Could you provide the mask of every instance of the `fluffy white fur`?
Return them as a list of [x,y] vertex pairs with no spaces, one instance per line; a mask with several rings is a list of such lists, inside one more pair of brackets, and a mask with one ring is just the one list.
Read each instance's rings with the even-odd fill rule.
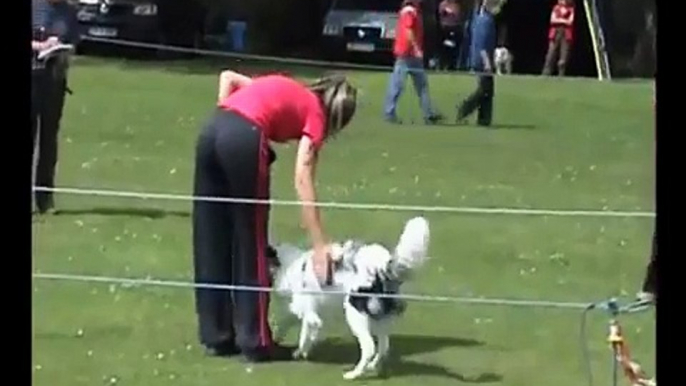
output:
[[495,48],[494,58],[495,70],[498,75],[508,74],[512,74],[512,68],[513,56],[507,48],[503,46]]
[[[379,244],[360,244],[350,240],[342,244],[333,244],[333,259],[336,265],[332,286],[325,288],[340,294],[317,293],[321,288],[314,274],[311,261],[312,251],[304,251],[290,245],[281,245],[276,248],[281,267],[276,276],[276,289],[290,297],[289,308],[290,315],[300,321],[301,325],[298,348],[293,355],[297,358],[306,359],[318,337],[323,324],[319,311],[325,304],[339,304],[333,300],[343,301],[346,320],[353,335],[357,338],[360,349],[360,358],[353,370],[344,373],[344,379],[356,379],[368,370],[376,370],[386,357],[390,348],[389,336],[391,324],[398,314],[393,313],[383,314],[382,298],[373,296],[365,297],[365,310],[361,310],[352,304],[353,293],[368,288],[378,281],[393,283],[397,287],[410,278],[410,275],[426,261],[430,235],[428,221],[422,217],[415,217],[406,223],[398,243],[392,252]],[[375,342],[375,336],[378,342],[378,348]],[[391,292],[397,292],[398,288]]]

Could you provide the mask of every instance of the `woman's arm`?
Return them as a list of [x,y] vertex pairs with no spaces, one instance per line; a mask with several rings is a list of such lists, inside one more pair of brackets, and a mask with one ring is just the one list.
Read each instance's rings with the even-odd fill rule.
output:
[[574,17],[574,9],[572,8],[566,18],[558,17],[556,12],[557,8],[556,6],[551,14],[551,18],[550,23],[554,25],[562,25],[571,26],[573,25]]
[[314,247],[316,248],[321,247],[327,244],[322,228],[319,211],[318,207],[306,203],[312,203],[316,202],[316,194],[314,181],[318,156],[313,143],[309,137],[303,136],[299,143],[296,157],[295,174],[295,186],[298,196],[301,201],[305,202],[302,207],[302,221],[309,234]]
[[565,24],[568,26],[572,26],[574,22],[575,15],[575,11],[574,8],[570,8],[570,11],[566,19],[563,19],[564,24]]
[[218,101],[222,100],[228,96],[233,92],[238,89],[246,86],[253,82],[250,77],[228,70],[220,72],[219,86],[218,93]]

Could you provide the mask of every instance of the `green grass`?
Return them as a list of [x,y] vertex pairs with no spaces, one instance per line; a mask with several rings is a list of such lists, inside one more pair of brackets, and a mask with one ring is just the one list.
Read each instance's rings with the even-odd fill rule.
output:
[[[322,200],[432,205],[578,209],[653,210],[654,150],[650,83],[604,84],[589,80],[497,79],[495,122],[503,128],[391,126],[379,119],[387,74],[356,72],[350,75],[362,89],[358,113],[352,125],[324,150],[318,189]],[[35,280],[33,298],[33,374],[36,385],[99,385],[115,376],[119,385],[311,385],[345,385],[340,374],[357,360],[356,344],[339,318],[331,315],[326,337],[311,362],[259,365],[249,370],[237,360],[206,359],[197,344],[192,291],[182,289],[142,288]],[[653,223],[648,219],[472,215],[429,213],[433,234],[430,263],[405,290],[433,294],[573,301],[591,301],[615,295],[634,295],[640,284],[648,254]],[[180,193],[190,193],[196,133],[212,109],[217,69],[81,59],[74,65],[70,82],[75,94],[68,99],[61,138],[58,186]],[[392,386],[421,384],[428,386],[480,383],[515,386],[542,385],[568,386],[586,384],[578,334],[580,314],[575,311],[422,303],[413,303],[390,341],[396,356],[385,383]],[[65,195],[57,197],[62,214],[33,221],[35,271],[185,280],[191,279],[189,203],[145,201]],[[330,210],[324,212],[326,230],[333,236],[394,242],[410,213]],[[654,327],[652,313],[623,318],[632,351],[651,374],[654,367]],[[431,75],[431,95],[440,110],[451,115],[454,104],[472,90],[474,80],[468,76]],[[607,318],[595,313],[589,325],[591,355],[597,386],[610,383],[610,352],[604,340]],[[273,196],[284,199],[294,199],[291,178],[294,147],[281,145],[273,177]],[[298,226],[297,207],[274,207],[272,225],[275,239],[302,243],[305,238]],[[409,83],[400,105],[400,116],[420,122],[418,103]],[[317,70],[291,69],[298,76],[317,76]],[[359,384],[381,383],[372,378]]]

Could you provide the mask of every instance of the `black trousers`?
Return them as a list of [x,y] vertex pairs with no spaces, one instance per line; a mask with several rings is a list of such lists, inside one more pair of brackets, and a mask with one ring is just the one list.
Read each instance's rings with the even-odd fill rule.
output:
[[642,291],[647,292],[653,294],[656,299],[657,295],[657,258],[658,254],[657,250],[657,231],[654,231],[650,259],[646,269],[642,287]]
[[466,118],[478,109],[477,124],[484,126],[488,126],[492,123],[493,107],[493,102],[495,90],[494,77],[493,75],[479,75],[477,78],[477,87],[475,91],[467,97],[460,106],[458,112],[458,118],[461,119]]
[[[440,32],[439,53],[439,65],[440,69],[451,70],[456,70],[458,66],[458,55],[460,51],[460,46],[462,39],[462,27],[442,27]],[[444,44],[447,39],[454,42],[456,46],[451,47]]]
[[[34,146],[34,156],[36,160],[34,185],[51,188],[55,187],[55,176],[58,154],[58,134],[64,106],[67,87],[67,81],[65,76],[60,76],[57,70],[51,65],[44,69],[32,71],[31,104],[31,120],[32,142]],[[35,192],[35,204],[39,211],[44,211],[53,207],[53,197],[51,192]]]
[[[195,201],[193,209],[193,245],[195,276],[195,282],[266,287],[270,286],[269,269],[266,255],[267,243],[267,216],[269,208],[265,205],[216,203]],[[258,127],[235,113],[218,110],[200,135],[197,144],[194,189],[194,195],[238,198],[267,199],[269,195],[269,163],[270,151],[267,140]],[[196,289],[195,294],[201,344],[210,347],[218,347],[222,345],[235,343],[243,352],[272,347],[272,335],[268,321],[269,294],[265,292],[235,291]]]

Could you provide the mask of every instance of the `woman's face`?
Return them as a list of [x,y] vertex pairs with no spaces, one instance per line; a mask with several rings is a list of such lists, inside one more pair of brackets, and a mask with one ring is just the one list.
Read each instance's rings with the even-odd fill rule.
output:
[[558,4],[563,6],[568,5],[568,1],[566,0],[558,0]]

